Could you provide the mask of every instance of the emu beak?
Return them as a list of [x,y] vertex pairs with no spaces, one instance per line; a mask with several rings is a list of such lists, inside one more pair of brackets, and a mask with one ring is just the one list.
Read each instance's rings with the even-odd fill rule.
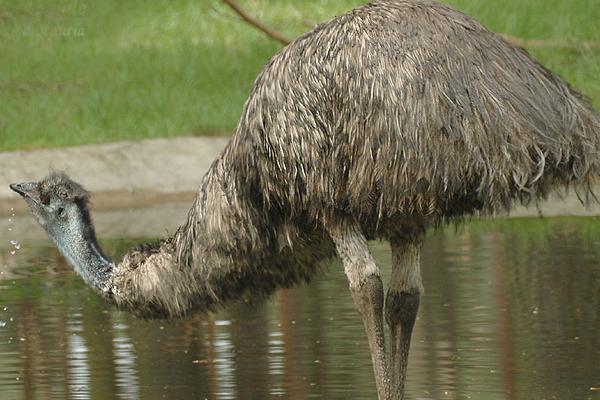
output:
[[19,194],[26,199],[29,199],[37,203],[40,201],[39,196],[39,182],[28,182],[26,183],[14,184],[10,184],[9,187],[14,191]]

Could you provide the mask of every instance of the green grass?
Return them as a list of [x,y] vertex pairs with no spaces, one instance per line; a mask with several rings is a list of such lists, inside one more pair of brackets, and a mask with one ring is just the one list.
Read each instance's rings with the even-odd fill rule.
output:
[[[193,135],[228,134],[235,125],[254,78],[269,57],[281,46],[242,22],[219,0],[101,0],[0,0],[0,149],[5,150],[73,145],[131,139]],[[524,38],[581,41],[600,41],[600,8],[595,0],[450,0],[452,4],[477,18],[493,30]],[[240,5],[250,13],[292,38],[307,30],[312,23],[323,21],[363,2],[355,0],[239,0]],[[531,48],[531,52],[546,65],[564,77],[600,106],[600,50],[575,50]]]

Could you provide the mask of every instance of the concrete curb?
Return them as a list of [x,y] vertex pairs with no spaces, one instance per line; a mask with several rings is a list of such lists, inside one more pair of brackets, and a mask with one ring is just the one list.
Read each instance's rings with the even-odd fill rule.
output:
[[[148,140],[137,142],[123,142],[58,149],[9,152],[0,152],[0,216],[26,213],[25,203],[7,187],[10,183],[37,180],[43,177],[51,170],[59,170],[67,173],[93,193],[92,204],[95,209],[106,210],[152,207],[167,203],[191,203],[202,177],[215,158],[228,142],[228,138],[189,137],[185,138]],[[600,206],[594,205],[588,209],[581,205],[575,193],[571,193],[564,198],[553,196],[539,207],[516,207],[509,216],[518,217],[537,217],[541,214],[545,216],[583,216],[600,215]],[[600,194],[600,186],[595,192]]]
[[7,215],[13,209],[18,213],[25,211],[25,205],[7,186],[11,183],[38,180],[47,175],[50,170],[64,171],[92,192],[95,207],[104,208],[118,208],[150,205],[167,201],[189,200],[195,193],[202,177],[216,156],[228,142],[228,138],[209,138],[192,138],[160,139],[135,142],[123,142],[58,149],[27,151],[5,152],[0,153],[0,214]]

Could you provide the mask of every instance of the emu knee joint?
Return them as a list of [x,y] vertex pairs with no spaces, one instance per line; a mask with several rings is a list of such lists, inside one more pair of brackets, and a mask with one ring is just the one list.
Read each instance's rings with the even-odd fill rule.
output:
[[420,302],[420,293],[416,289],[411,291],[391,292],[386,296],[386,319],[389,325],[395,326],[395,325],[399,324],[403,332],[408,332],[412,331],[417,314]]

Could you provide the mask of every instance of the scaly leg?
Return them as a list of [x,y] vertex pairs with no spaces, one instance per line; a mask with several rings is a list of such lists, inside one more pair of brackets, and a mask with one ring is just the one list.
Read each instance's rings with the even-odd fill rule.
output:
[[351,293],[355,306],[361,315],[368,338],[378,393],[379,400],[391,400],[391,383],[389,376],[385,350],[383,322],[383,287],[380,277],[379,270],[368,248],[366,239],[357,223],[352,220],[341,220],[329,225],[327,229],[336,247],[337,252],[342,261],[349,283]]
[[390,328],[390,342],[391,348],[390,373],[394,389],[394,399],[403,399],[409,350],[412,332],[419,306],[420,294],[423,290],[420,269],[420,257],[421,243],[406,243],[401,241],[391,240],[393,262],[391,279],[386,298],[386,320]]

